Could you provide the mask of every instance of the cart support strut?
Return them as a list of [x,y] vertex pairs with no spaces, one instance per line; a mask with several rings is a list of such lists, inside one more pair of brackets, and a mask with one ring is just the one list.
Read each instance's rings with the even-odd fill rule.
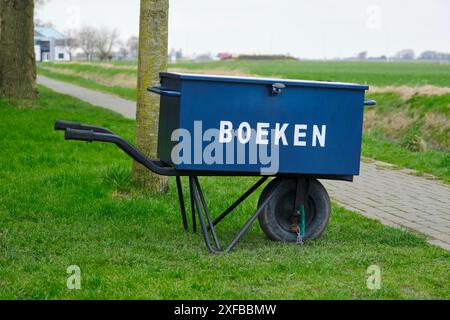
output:
[[179,176],[177,176],[176,179],[177,190],[179,199],[180,208],[183,224],[184,229],[187,230],[188,230],[188,225],[187,220],[185,207],[183,194],[182,191],[181,180]]
[[[232,250],[249,229],[252,224],[272,198],[276,191],[277,187],[265,200],[252,216],[247,221],[238,233],[228,245],[223,249],[218,239],[214,225],[218,223],[244,200],[256,190],[268,177],[263,177],[258,181],[234,203],[220,215],[216,218],[214,223],[211,219],[203,193],[197,176],[189,176],[189,183],[195,206],[194,210],[196,210],[198,215],[202,232],[206,246],[211,253],[217,253],[228,252]],[[214,242],[214,246],[211,244],[210,235],[212,236]],[[181,203],[180,201],[180,207],[185,207]]]

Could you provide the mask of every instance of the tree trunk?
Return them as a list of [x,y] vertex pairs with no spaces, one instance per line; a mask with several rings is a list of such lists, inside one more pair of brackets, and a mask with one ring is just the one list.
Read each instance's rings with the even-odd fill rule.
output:
[[[138,66],[138,95],[136,119],[136,144],[138,148],[151,158],[156,158],[158,130],[159,110],[159,96],[154,94],[149,94],[147,90],[148,86],[159,84],[159,72],[167,70],[168,36],[168,16],[169,0],[141,0],[140,17],[139,51]],[[135,161],[133,171],[133,177],[134,181],[153,191],[160,192],[166,192],[168,187],[167,177],[154,174]]]
[[34,0],[0,0],[0,97],[27,99],[33,99],[37,96],[36,83],[36,71],[34,47]]

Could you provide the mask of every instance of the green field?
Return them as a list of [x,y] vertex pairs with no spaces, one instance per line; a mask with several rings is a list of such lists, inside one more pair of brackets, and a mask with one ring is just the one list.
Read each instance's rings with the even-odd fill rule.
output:
[[379,86],[420,85],[430,84],[438,86],[443,86],[450,87],[450,64],[424,63],[398,62],[363,62],[359,61],[355,62],[319,61],[295,61],[289,60],[281,61],[277,60],[271,61],[258,61],[227,61],[204,63],[179,63],[174,66],[177,68],[190,69],[194,70],[213,69],[233,70],[256,75],[271,77],[279,77],[297,79],[329,81],[340,81],[361,83]]
[[[193,62],[181,62],[170,65],[171,68],[184,69],[195,71],[213,70],[232,71],[239,73],[271,77],[279,77],[295,79],[330,81],[340,81],[362,83],[379,86],[391,86],[408,85],[412,86],[423,85],[433,85],[445,87],[450,87],[450,64],[414,62],[373,62],[315,61],[270,60],[265,61],[239,60],[235,61]],[[114,62],[110,63],[96,63],[92,64],[80,63],[52,63],[51,68],[68,69],[78,72],[99,73],[108,75],[125,74],[136,76],[136,62]],[[42,69],[49,64],[41,64]]]
[[[369,299],[448,299],[450,292],[448,281],[450,266],[450,252],[428,244],[422,236],[398,229],[390,228],[334,205],[331,223],[322,238],[302,246],[270,242],[255,224],[232,253],[217,256],[209,254],[205,248],[201,235],[182,231],[174,181],[170,180],[170,192],[163,195],[146,194],[130,186],[131,159],[113,145],[64,141],[62,133],[53,131],[54,119],[65,119],[107,126],[133,142],[135,123],[116,114],[40,87],[40,97],[31,108],[25,108],[21,102],[13,104],[0,100],[0,112],[5,115],[0,123],[1,146],[0,167],[0,299],[85,299],[163,298],[196,299]],[[202,178],[212,212],[219,212],[253,182],[254,178],[210,178]],[[235,214],[226,219],[220,229],[228,240],[255,208],[257,199],[255,194]],[[382,273],[382,290],[372,291],[366,288],[366,268],[371,265],[379,265]],[[81,290],[67,290],[67,268],[77,264],[81,270]]]
[[[376,93],[369,93],[367,97],[376,99],[379,104],[375,107],[367,108],[365,114],[365,125],[362,154],[367,157],[414,169],[421,173],[431,173],[446,182],[450,182],[450,91],[439,92],[439,88],[450,88],[450,64],[403,62],[359,62],[311,61],[237,61],[202,62],[183,62],[171,65],[172,69],[188,72],[192,72],[257,75],[261,76],[317,80],[326,80],[365,83],[378,88],[388,88]],[[131,100],[136,98],[136,85],[137,67],[135,62],[92,63],[42,63],[37,67],[40,74],[86,87],[115,94]],[[415,88],[430,84],[439,95],[429,95],[429,92],[413,92]],[[402,91],[413,90],[406,98]],[[400,91],[395,91],[397,86],[408,86]]]

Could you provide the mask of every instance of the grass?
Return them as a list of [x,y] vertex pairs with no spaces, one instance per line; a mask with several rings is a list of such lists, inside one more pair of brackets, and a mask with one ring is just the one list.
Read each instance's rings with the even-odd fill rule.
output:
[[[104,92],[113,94],[128,100],[136,100],[137,97],[137,93],[136,89],[123,87],[122,86],[102,84],[97,81],[75,74],[69,74],[59,73],[54,71],[38,65],[38,74],[49,77],[54,79],[71,83],[83,87]],[[109,76],[102,73],[98,73],[107,79]],[[97,69],[103,70],[107,68],[97,67]]]
[[450,86],[450,64],[403,62],[372,62],[316,61],[271,60],[262,62],[255,60],[238,60],[236,61],[226,61],[199,63],[192,62],[178,63],[174,66],[178,68],[196,70],[200,70],[204,69],[209,70],[217,69],[228,70],[233,70],[267,77],[278,76],[285,78],[328,81],[340,81],[362,83],[379,86],[420,85],[430,84],[438,86]]
[[[182,62],[170,65],[171,68],[188,72],[196,72],[249,74],[259,76],[328,81],[338,81],[364,83],[374,86],[413,86],[431,85],[445,87],[450,87],[450,64],[415,62],[357,62],[270,60],[264,61],[239,60],[235,61],[193,62]],[[135,80],[137,76],[137,67],[134,61],[117,61],[109,63],[96,62],[90,63],[81,62],[63,63],[38,63],[38,73],[49,76],[73,75],[62,79],[88,87],[98,84],[98,78],[102,79],[105,85],[95,88],[100,90],[113,93],[128,98],[136,96],[134,84],[127,93],[116,92],[114,86],[107,84],[116,76],[128,77]],[[87,81],[78,81],[82,79]]]
[[[122,299],[126,298],[173,299],[264,299],[370,299],[448,299],[450,295],[448,280],[450,265],[450,253],[427,243],[424,237],[407,231],[391,228],[334,205],[331,224],[321,239],[300,247],[268,241],[256,224],[232,253],[217,256],[209,254],[205,249],[201,235],[182,231],[173,179],[168,194],[160,195],[145,194],[130,187],[128,181],[131,160],[117,148],[108,144],[64,141],[61,132],[53,132],[53,121],[59,118],[108,126],[132,142],[134,134],[134,122],[107,111],[40,87],[40,98],[32,108],[23,108],[20,102],[12,104],[0,100],[0,112],[5,115],[0,123],[1,146],[0,165],[0,299]],[[211,209],[216,213],[251,184],[254,178],[202,178]],[[220,229],[228,239],[256,206],[256,194],[234,215],[226,219]],[[372,291],[366,288],[366,268],[373,264],[380,265],[382,273],[382,290]],[[66,268],[77,264],[81,269],[81,290],[68,290]]]
[[419,152],[412,151],[386,139],[382,132],[375,130],[363,135],[362,154],[366,157],[394,164],[400,167],[414,168],[419,174],[428,173],[440,178],[443,182],[450,183],[450,153],[431,150]]
[[[171,68],[184,69],[197,71],[208,70],[225,70],[270,77],[281,76],[285,78],[330,81],[341,81],[363,83],[379,86],[394,86],[407,85],[411,86],[426,85],[432,85],[446,87],[450,87],[450,64],[443,64],[432,62],[370,62],[356,61],[352,62],[346,61],[306,61],[284,60],[267,60],[263,61],[253,60],[231,60],[227,61],[197,62],[190,61],[180,62],[170,65]],[[80,72],[102,73],[111,75],[121,73],[126,73],[135,77],[137,66],[135,61],[118,61],[110,63],[104,63],[98,62],[89,64],[83,63],[62,63],[50,64],[53,68],[68,69]]]
[[430,173],[448,183],[450,178],[450,93],[439,96],[414,96],[406,100],[401,99],[396,93],[376,93],[368,96],[377,100],[377,106],[365,108],[365,132],[363,136],[362,152],[364,156],[395,164],[399,166],[412,168],[421,173]]

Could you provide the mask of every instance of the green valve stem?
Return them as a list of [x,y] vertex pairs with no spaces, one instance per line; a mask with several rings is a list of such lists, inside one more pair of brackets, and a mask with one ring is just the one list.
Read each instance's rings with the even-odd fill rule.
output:
[[300,226],[299,224],[300,232],[300,236],[303,238],[305,235],[305,209],[303,203],[300,207],[301,216],[300,217]]

